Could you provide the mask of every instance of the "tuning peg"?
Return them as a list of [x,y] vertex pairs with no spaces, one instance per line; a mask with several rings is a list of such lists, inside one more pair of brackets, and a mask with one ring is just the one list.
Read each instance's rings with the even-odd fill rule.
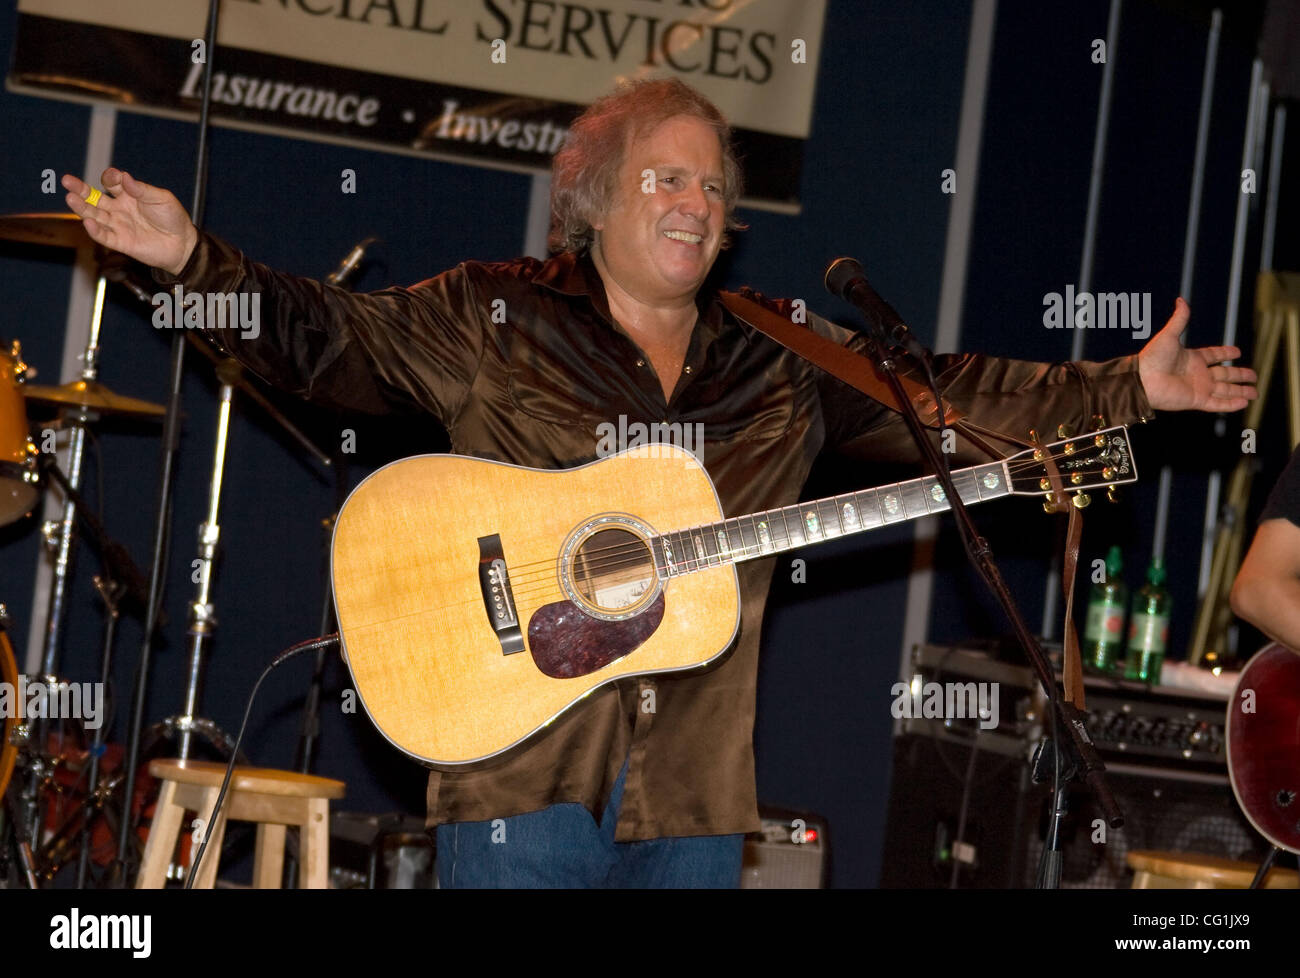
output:
[[1072,503],[1076,509],[1084,509],[1090,504],[1091,498],[1088,493],[1079,490],[1072,498]]
[[1064,439],[1072,437],[1074,433],[1072,426],[1068,424],[1063,423],[1058,425],[1057,430],[1057,439]]
[[1118,487],[1115,485],[1111,485],[1107,487],[1107,498],[1109,502],[1114,503],[1119,502],[1119,496]]
[[1091,419],[1091,424],[1092,430],[1096,431],[1101,430],[1107,427],[1106,419],[1102,414],[1098,413],[1093,415]]

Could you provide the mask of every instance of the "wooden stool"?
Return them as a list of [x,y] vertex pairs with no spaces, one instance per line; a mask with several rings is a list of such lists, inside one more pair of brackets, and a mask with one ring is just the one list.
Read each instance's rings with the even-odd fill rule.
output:
[[257,888],[280,888],[282,875],[286,826],[299,826],[299,885],[303,888],[326,888],[328,880],[328,803],[345,795],[345,784],[341,781],[280,770],[236,766],[221,815],[213,824],[212,814],[225,772],[225,764],[188,760],[163,759],[151,761],[148,772],[163,783],[156,809],[137,881],[136,888],[162,888],[187,809],[198,813],[203,831],[196,843],[204,836],[210,839],[194,887],[213,888],[226,820],[258,822],[253,885]]
[[[1127,853],[1127,864],[1136,872],[1132,888],[1200,889],[1205,888],[1248,888],[1258,869],[1258,865],[1205,854],[1138,850]],[[1263,888],[1300,888],[1300,872],[1281,868],[1271,868],[1263,883]]]

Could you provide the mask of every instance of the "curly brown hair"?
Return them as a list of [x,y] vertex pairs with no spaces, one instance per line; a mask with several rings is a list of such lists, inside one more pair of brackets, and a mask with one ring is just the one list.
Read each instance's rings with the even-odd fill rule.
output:
[[[589,248],[595,236],[591,222],[607,211],[614,198],[627,144],[669,119],[684,115],[701,119],[717,131],[722,151],[726,230],[743,229],[747,226],[734,215],[742,189],[742,171],[732,143],[731,128],[717,108],[699,92],[675,78],[626,81],[613,92],[596,100],[573,122],[563,147],[553,156],[549,245],[552,252],[571,251],[579,254]],[[722,247],[728,247],[730,236],[724,233]]]

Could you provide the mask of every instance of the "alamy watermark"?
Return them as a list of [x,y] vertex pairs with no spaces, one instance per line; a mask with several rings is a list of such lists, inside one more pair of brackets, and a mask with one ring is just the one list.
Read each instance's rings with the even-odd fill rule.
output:
[[27,675],[20,675],[18,683],[0,682],[0,717],[34,719],[38,718],[79,720],[88,729],[97,729],[102,723],[104,711],[104,684],[99,682],[29,681]]
[[1130,329],[1134,339],[1144,340],[1151,335],[1151,293],[1076,292],[1073,283],[1067,283],[1064,293],[1051,292],[1044,295],[1043,325],[1050,329]]
[[672,446],[688,453],[701,461],[704,436],[704,427],[703,423],[657,422],[647,424],[642,422],[629,422],[626,415],[619,415],[618,422],[603,422],[597,426],[596,432],[599,439],[596,449],[597,458],[606,458],[631,449],[645,448],[644,454],[650,457],[678,457],[675,452],[667,450],[664,446]]
[[891,688],[892,701],[891,714],[895,719],[978,719],[980,728],[987,730],[996,728],[999,721],[999,684],[995,682],[923,682],[918,675],[911,683],[897,682]]
[[239,329],[243,339],[256,339],[260,333],[260,293],[186,292],[178,282],[170,292],[158,292],[151,297],[151,303],[154,307],[152,322],[155,328],[216,329]]

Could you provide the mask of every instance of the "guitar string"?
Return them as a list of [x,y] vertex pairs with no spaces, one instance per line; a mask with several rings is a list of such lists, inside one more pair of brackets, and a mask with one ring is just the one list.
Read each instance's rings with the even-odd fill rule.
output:
[[[518,578],[511,574],[511,592],[517,609],[520,598],[535,599],[540,595],[553,594],[558,600],[567,600],[567,595],[557,581],[555,563],[553,559],[548,561],[537,561],[521,567],[544,565],[546,569],[542,573]],[[731,549],[728,555],[717,554],[716,563],[708,556],[703,559],[696,557],[683,558],[674,564],[682,569],[668,577],[664,584],[676,577],[724,566],[750,557],[770,555],[777,551],[764,548],[760,543]],[[607,552],[636,553],[635,559],[621,562],[623,566],[641,563],[653,567],[652,559],[648,555],[648,547],[643,541],[630,545],[625,544],[596,549],[593,553],[607,553],[600,569],[608,573],[611,566]],[[481,596],[477,596],[440,607],[447,609],[481,603]],[[815,544],[849,534],[837,535],[804,542]],[[892,524],[887,521],[870,527],[860,527],[864,530]],[[906,522],[921,514],[915,514],[893,522]],[[1020,468],[1034,468],[1038,463],[1024,463]],[[785,549],[796,549],[801,545],[795,544]]]
[[[831,534],[820,532],[817,537],[793,543],[787,533],[787,543],[766,547],[760,543],[739,548],[729,546],[726,554],[719,552],[701,557],[693,549],[671,563],[675,566],[693,564],[703,567],[718,566],[730,559],[740,559],[757,554],[793,549],[888,524],[890,520],[886,519],[882,523],[858,527],[851,531]],[[623,543],[584,551],[593,574],[609,574],[621,568],[650,562],[649,545],[641,539],[631,543]],[[555,559],[519,564],[518,571],[510,574],[512,590],[524,594],[529,585],[539,580],[552,580],[555,573]],[[706,527],[719,527],[722,532],[729,532],[725,520],[669,532],[676,534],[687,534],[687,543],[699,545],[694,531]],[[795,516],[805,516],[799,507],[810,506],[820,501],[789,507],[797,510]],[[744,519],[765,514],[756,513],[735,519]],[[785,514],[780,509],[767,512],[781,513],[783,523]],[[923,514],[908,514],[907,519],[915,518]],[[539,572],[530,572],[530,568],[538,568]],[[689,572],[697,568],[689,567],[684,570]]]
[[[765,547],[760,543],[729,548],[726,554],[720,552],[700,557],[693,552],[672,562],[679,570],[674,576],[726,565],[730,562],[818,543],[889,524],[889,520],[870,526],[861,526],[847,533],[837,533],[829,536],[824,533],[813,539],[777,547]],[[647,542],[639,540],[633,543],[618,544],[584,551],[589,560],[593,576],[612,573],[619,569],[641,565],[655,568],[654,560]],[[523,597],[533,598],[540,593],[554,592],[563,596],[562,588],[557,585],[555,558],[518,565],[521,573],[510,573],[511,590],[516,602]],[[744,519],[769,513],[781,513],[785,509],[797,509],[842,497],[828,497],[828,500],[818,500],[725,520],[669,532],[688,534],[688,543],[693,530],[709,526],[720,526],[726,532],[725,523],[732,519]],[[1018,471],[1040,467],[1041,463],[1029,460],[1007,467]],[[968,483],[974,478],[974,473],[968,470],[958,476],[966,476],[961,481]],[[924,515],[918,513],[893,522],[903,522]],[[862,492],[880,492],[882,487]],[[859,495],[862,493],[848,493],[842,495]],[[1085,469],[1086,474],[1094,474],[1089,470]],[[660,539],[668,534],[659,534]],[[530,568],[538,568],[530,573]]]
[[[722,520],[661,533],[656,535],[660,539],[671,534],[682,534],[693,535],[694,531],[710,527],[719,527],[722,532],[730,532],[725,524],[734,520],[744,520],[778,513],[785,517],[787,510],[795,510],[797,516],[805,517],[804,508],[815,513],[820,521],[822,516],[817,510],[820,504],[840,499],[846,496],[856,496],[866,492],[880,492],[884,487],[877,489],[863,490],[857,493],[848,493],[820,500],[816,500],[749,514],[739,517],[729,517]],[[588,559],[595,558],[601,560],[601,570],[610,570],[618,566],[617,562],[610,565],[609,558],[619,556],[644,555],[647,549],[646,542],[639,540],[632,543],[623,543],[583,550]],[[535,561],[518,565],[512,571],[510,576],[512,582],[528,583],[529,579],[527,572],[534,567],[541,569],[544,576],[549,576],[554,564],[554,558],[547,560]],[[969,484],[975,477],[968,471],[959,475],[970,476],[961,480]],[[1028,462],[1021,465],[1021,469],[1038,467],[1040,463]],[[698,560],[705,559],[693,556],[683,556],[677,563],[686,560]],[[816,543],[829,538],[824,535],[811,542]],[[760,545],[755,545],[757,552],[762,552],[764,548]],[[1077,490],[1073,488],[1069,491],[1076,491],[1086,488],[1097,488],[1079,486]],[[835,537],[849,535],[839,532]],[[874,527],[862,527],[859,529],[869,529]],[[1088,470],[1084,470],[1089,474],[1095,474]],[[708,559],[717,555],[707,555]],[[793,544],[795,548],[801,544]],[[737,548],[728,548],[733,551]]]

